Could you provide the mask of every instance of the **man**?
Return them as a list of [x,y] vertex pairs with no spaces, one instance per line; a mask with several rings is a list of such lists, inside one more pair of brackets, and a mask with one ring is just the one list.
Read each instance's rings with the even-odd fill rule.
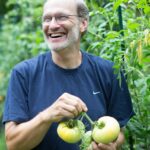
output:
[[[11,77],[7,94],[3,121],[6,125],[5,126],[6,143],[9,150],[29,150],[33,149],[44,150],[79,150],[78,144],[70,144],[66,143],[59,138],[56,131],[57,126],[60,121],[64,119],[77,117],[82,112],[87,112],[90,117],[96,121],[99,117],[107,115],[115,117],[119,122],[121,127],[123,128],[133,114],[132,106],[128,90],[124,79],[122,75],[122,85],[120,88],[119,83],[113,70],[113,64],[108,61],[81,51],[80,48],[80,39],[82,35],[86,30],[88,25],[88,10],[83,0],[49,0],[44,4],[42,25],[45,39],[51,51],[20,63],[14,67]],[[121,146],[124,140],[123,129],[116,140],[108,145],[92,142],[92,146],[94,150],[116,150]]]

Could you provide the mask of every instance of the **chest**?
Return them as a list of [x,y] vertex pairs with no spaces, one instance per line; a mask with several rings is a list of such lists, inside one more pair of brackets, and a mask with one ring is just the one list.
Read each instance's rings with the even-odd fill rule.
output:
[[57,98],[65,92],[72,94],[79,97],[81,99],[85,102],[88,108],[88,113],[90,117],[94,120],[98,119],[101,116],[105,114],[107,110],[106,105],[106,100],[104,94],[103,88],[99,81],[94,72],[83,71],[79,72],[58,72],[52,71],[54,72],[48,71],[50,72],[42,72],[34,76],[34,80],[32,80],[32,84],[30,84],[30,90],[28,98],[29,109],[31,118],[33,117],[41,111],[48,107],[57,100]]

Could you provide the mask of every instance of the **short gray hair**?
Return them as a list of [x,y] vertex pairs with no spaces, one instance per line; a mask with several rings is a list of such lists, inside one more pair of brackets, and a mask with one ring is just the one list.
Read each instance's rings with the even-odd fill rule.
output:
[[89,11],[87,5],[86,5],[84,0],[76,0],[77,4],[77,12],[78,16],[80,16],[82,18],[87,20],[88,22],[89,18]]

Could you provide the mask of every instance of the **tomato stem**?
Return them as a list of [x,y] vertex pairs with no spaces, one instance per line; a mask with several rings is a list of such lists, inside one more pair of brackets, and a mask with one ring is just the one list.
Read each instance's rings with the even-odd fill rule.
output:
[[98,125],[99,129],[101,129],[105,127],[105,123],[104,122],[100,122]]
[[67,122],[67,125],[69,128],[73,128],[75,125],[76,127],[77,121],[75,120],[71,119]]
[[84,117],[88,120],[92,127],[93,128],[95,124],[94,120],[93,122],[92,120],[87,113],[83,112],[82,115]]

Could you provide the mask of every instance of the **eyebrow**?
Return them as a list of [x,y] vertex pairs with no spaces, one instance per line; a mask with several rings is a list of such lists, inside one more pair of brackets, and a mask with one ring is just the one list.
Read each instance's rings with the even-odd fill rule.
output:
[[43,14],[43,18],[45,16],[50,16],[51,14],[51,16],[64,15],[68,15],[68,13],[66,12],[58,12],[54,13],[46,12],[47,13]]
[[59,13],[53,14],[49,13],[45,13],[44,15],[43,13],[42,19],[49,17],[55,16],[59,16],[59,15],[63,16],[64,15],[68,15],[65,13]]

